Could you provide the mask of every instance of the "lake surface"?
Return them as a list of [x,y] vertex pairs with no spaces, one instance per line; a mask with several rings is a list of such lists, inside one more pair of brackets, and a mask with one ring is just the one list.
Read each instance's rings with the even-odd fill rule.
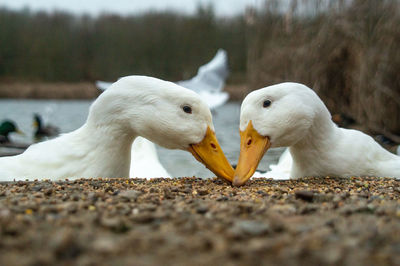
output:
[[[6,119],[10,119],[16,122],[18,126],[25,134],[25,136],[13,134],[11,138],[17,142],[32,142],[34,130],[33,125],[33,114],[37,113],[42,116],[45,124],[49,123],[60,128],[61,133],[66,133],[75,130],[84,124],[88,115],[89,107],[92,101],[84,100],[3,100],[0,100],[0,121]],[[239,125],[240,103],[236,102],[229,102],[213,111],[213,119],[217,137],[228,159],[232,164],[236,164],[238,159],[240,146]],[[215,176],[211,172],[193,158],[191,154],[185,151],[175,150],[170,150],[157,146],[158,155],[161,162],[168,172],[173,176],[195,176],[205,178]],[[270,149],[264,157],[259,166],[259,170],[267,170],[270,163],[276,163],[283,149]]]

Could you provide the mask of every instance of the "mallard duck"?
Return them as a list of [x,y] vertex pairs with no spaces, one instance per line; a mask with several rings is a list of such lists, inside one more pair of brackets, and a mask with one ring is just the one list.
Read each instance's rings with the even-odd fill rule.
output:
[[33,124],[35,128],[35,132],[34,135],[35,139],[40,140],[44,138],[45,137],[50,137],[57,136],[59,133],[59,128],[56,127],[48,124],[49,125],[44,125],[41,116],[38,114],[34,114],[34,120]]
[[241,145],[239,159],[233,181],[233,185],[242,185],[252,176],[265,152],[271,147],[288,147],[293,160],[290,177],[295,178],[310,176],[318,177],[333,176],[345,177],[356,176],[371,176],[400,178],[400,157],[389,152],[383,148],[371,137],[359,131],[340,128],[331,120],[331,115],[323,102],[313,90],[301,84],[295,83],[282,83],[251,92],[244,100],[241,107],[240,124]]
[[9,120],[4,120],[0,125],[0,143],[8,143],[10,142],[9,135],[10,133],[14,133],[23,134],[18,128],[16,124],[13,121]]
[[98,97],[96,101],[91,105],[86,123],[80,128],[70,133],[62,135],[54,139],[32,145],[21,155],[0,158],[0,180],[39,179],[56,179],[90,177],[125,177],[129,176],[131,149],[132,142],[136,137],[141,136],[166,148],[189,151],[195,158],[206,166],[218,176],[231,181],[234,171],[222,151],[215,135],[211,113],[206,103],[194,92],[173,83],[154,78],[143,76],[129,76],[120,79]]

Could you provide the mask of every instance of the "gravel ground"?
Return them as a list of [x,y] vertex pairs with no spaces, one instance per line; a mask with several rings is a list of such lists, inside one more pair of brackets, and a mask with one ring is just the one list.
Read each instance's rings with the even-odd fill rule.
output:
[[275,181],[267,179],[254,180],[237,189],[218,179],[204,180],[193,178],[177,179],[154,179],[149,181],[137,179],[112,179],[80,180],[60,182],[17,182],[0,184],[0,260],[2,265],[225,265],[400,265],[400,180],[368,178],[338,179],[334,178],[317,179],[313,178],[285,181]]

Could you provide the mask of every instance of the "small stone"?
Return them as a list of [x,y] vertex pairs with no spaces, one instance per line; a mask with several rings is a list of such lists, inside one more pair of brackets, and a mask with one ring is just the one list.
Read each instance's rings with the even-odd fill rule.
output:
[[55,252],[56,257],[62,260],[68,259],[75,258],[82,252],[82,249],[80,245],[80,242],[77,240],[76,235],[72,230],[73,229],[63,229],[59,231],[58,231],[54,237],[52,237],[50,246],[54,249],[54,254]]
[[32,187],[32,190],[35,191],[41,191],[43,188],[44,187],[40,185],[36,185]]
[[25,181],[17,181],[16,185],[21,187],[26,185],[29,183]]
[[204,189],[201,189],[197,191],[200,196],[203,196],[209,194],[209,191]]
[[150,193],[157,193],[158,191],[158,189],[151,187],[149,190]]
[[295,192],[295,196],[297,199],[301,199],[305,201],[312,202],[314,198],[314,192],[312,191],[302,190],[300,190]]
[[267,224],[262,222],[257,221],[245,220],[243,221],[239,221],[235,223],[234,228],[238,229],[238,231],[244,234],[251,236],[256,236],[263,235],[269,232],[271,227]]
[[53,189],[49,188],[47,189],[45,189],[43,193],[44,193],[45,196],[49,196],[53,193]]
[[106,187],[104,191],[107,192],[114,192],[114,189],[111,187]]
[[117,233],[121,233],[125,232],[129,229],[121,218],[117,217],[113,217],[111,218],[103,218],[100,220],[100,224],[105,227]]
[[216,199],[218,201],[227,201],[229,198],[225,196],[221,196]]
[[96,193],[92,192],[91,191],[88,195],[88,199],[92,202],[96,202],[98,198],[98,195]]
[[100,253],[110,253],[118,249],[118,248],[115,244],[115,243],[112,239],[103,237],[104,238],[97,239],[97,240],[93,242],[93,250]]
[[155,217],[152,215],[148,213],[142,213],[144,214],[139,213],[139,214],[134,216],[133,218],[132,216],[132,220],[137,223],[142,223],[144,224],[149,223],[153,221]]
[[125,191],[121,191],[119,194],[120,197],[130,200],[136,200],[142,193],[141,191],[133,190],[127,190]]
[[208,212],[208,207],[204,205],[201,205],[196,208],[196,212],[200,214],[204,214],[204,213]]
[[296,213],[296,209],[294,205],[290,204],[285,204],[281,205],[276,205],[272,206],[271,211],[272,211],[283,214],[287,215],[291,215]]
[[258,190],[257,193],[258,194],[262,196],[266,196],[269,194],[267,193],[266,192],[262,190]]
[[172,192],[168,189],[164,189],[164,195],[165,199],[175,199],[175,196],[173,192]]

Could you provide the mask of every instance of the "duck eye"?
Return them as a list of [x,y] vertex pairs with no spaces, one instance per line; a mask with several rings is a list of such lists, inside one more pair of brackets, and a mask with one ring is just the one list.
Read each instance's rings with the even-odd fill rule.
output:
[[191,114],[192,112],[192,108],[189,106],[186,105],[182,107],[183,111],[186,113]]
[[271,105],[271,101],[269,100],[265,100],[263,103],[263,107],[265,108],[270,106]]

